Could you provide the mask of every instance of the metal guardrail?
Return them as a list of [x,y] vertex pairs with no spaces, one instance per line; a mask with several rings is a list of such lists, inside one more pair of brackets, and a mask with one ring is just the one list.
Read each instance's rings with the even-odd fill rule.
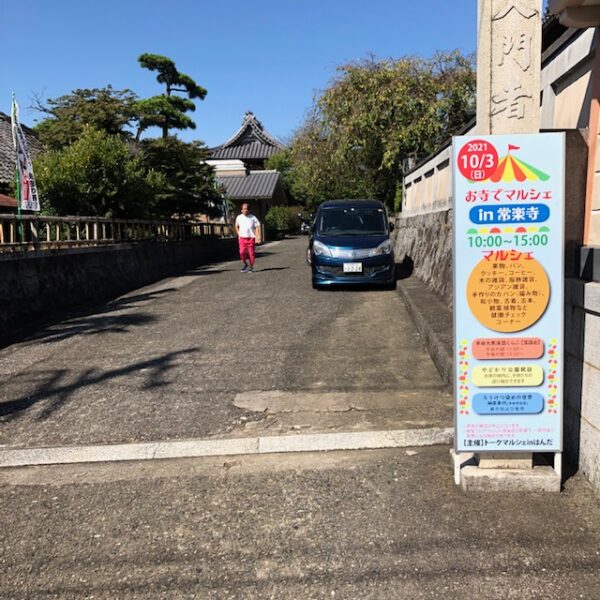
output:
[[80,247],[93,247],[125,243],[132,243],[153,241],[168,242],[207,238],[225,238],[234,236],[233,226],[226,223],[208,223],[190,220],[186,221],[164,221],[115,219],[95,217],[56,217],[32,215],[24,215],[20,219],[14,214],[0,214],[0,253]]

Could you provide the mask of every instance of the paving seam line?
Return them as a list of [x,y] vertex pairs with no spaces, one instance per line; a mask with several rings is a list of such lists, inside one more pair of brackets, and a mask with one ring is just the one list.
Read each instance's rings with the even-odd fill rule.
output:
[[163,459],[266,454],[292,452],[306,452],[392,448],[426,446],[450,444],[453,439],[453,428],[419,429],[290,435],[224,439],[199,439],[100,445],[35,448],[0,448],[0,468],[43,465]]

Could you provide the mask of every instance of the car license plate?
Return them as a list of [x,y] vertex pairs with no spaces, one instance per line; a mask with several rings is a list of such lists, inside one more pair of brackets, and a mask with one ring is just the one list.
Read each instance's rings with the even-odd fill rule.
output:
[[356,263],[343,263],[343,272],[346,273],[361,273],[362,271],[362,263],[358,262]]

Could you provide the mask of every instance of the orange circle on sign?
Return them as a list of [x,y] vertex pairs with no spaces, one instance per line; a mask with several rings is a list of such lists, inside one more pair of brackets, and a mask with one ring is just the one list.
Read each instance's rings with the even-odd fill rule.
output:
[[472,271],[467,284],[467,299],[470,309],[477,320],[488,329],[505,333],[522,331],[537,322],[545,312],[550,299],[550,285],[548,277],[542,265],[528,254],[515,250],[494,251],[489,257],[481,260]]

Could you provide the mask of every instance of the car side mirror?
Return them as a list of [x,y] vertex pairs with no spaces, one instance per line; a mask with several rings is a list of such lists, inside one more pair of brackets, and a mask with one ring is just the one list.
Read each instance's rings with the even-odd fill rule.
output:
[[389,225],[389,230],[390,232],[394,231],[395,227],[395,224],[392,222],[390,222]]

